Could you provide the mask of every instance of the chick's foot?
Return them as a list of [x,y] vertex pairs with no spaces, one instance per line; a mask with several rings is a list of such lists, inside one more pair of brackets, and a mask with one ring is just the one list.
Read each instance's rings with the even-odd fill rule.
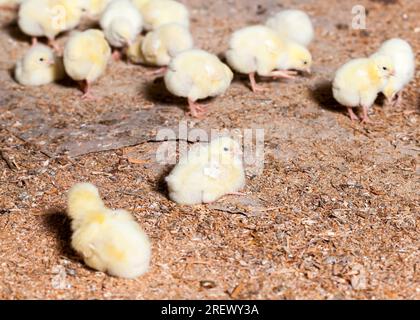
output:
[[206,115],[207,111],[205,107],[195,102],[188,98],[189,110],[188,114],[196,118],[202,118]]

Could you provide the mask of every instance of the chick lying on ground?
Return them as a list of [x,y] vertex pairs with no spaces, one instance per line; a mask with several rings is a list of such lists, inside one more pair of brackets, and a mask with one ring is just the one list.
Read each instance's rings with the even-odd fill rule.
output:
[[[130,60],[136,63],[141,63],[154,66],[164,67],[168,65],[173,57],[174,57],[179,53],[193,48],[193,38],[188,28],[176,23],[170,23],[162,26],[153,31],[149,32],[144,38],[140,38],[128,49],[127,54]],[[161,69],[165,70],[166,68]]]
[[233,74],[229,67],[220,61],[218,57],[205,51],[196,49],[184,51],[173,58],[169,65],[164,80],[167,90],[176,96],[188,98],[189,108],[190,114],[194,117],[202,117],[206,112],[205,108],[196,103],[197,100],[215,96],[223,94],[230,85],[233,78]]
[[282,37],[298,43],[306,47],[310,44],[314,37],[314,29],[311,21],[308,15],[304,12],[300,10],[282,10],[267,20],[266,25],[267,26],[275,31],[279,35]]
[[[141,14],[130,0],[113,0],[106,8],[100,19],[100,25],[104,32],[106,38],[111,45],[116,48],[122,48],[126,46],[130,46],[141,32],[143,25],[143,20]],[[118,59],[120,55],[118,51],[114,51],[114,58]]]
[[47,46],[40,44],[38,44],[31,47],[20,60],[16,63],[14,74],[15,74],[15,78],[20,84],[28,86],[37,86],[47,84],[63,78],[65,74],[62,59],[56,56],[52,50],[52,49]]
[[278,78],[278,77],[291,78],[298,73],[295,71],[288,71],[288,69],[310,72],[310,68],[312,63],[312,58],[310,52],[303,46],[297,43],[280,38],[273,30],[265,26],[259,25],[244,28],[234,32],[229,41],[229,48],[226,53],[226,57],[229,65],[236,71],[240,73],[248,74],[251,82],[252,91],[265,91],[257,85],[255,79],[255,74],[262,76]]
[[367,58],[353,59],[346,63],[337,70],[333,82],[333,96],[339,103],[347,107],[351,120],[359,119],[354,113],[352,107],[363,107],[362,123],[369,122],[368,111],[375,101],[379,93],[384,89],[394,72],[394,65],[391,59],[386,56],[377,54]]
[[213,202],[225,195],[236,193],[245,186],[245,176],[242,158],[242,152],[238,143],[232,139],[227,137],[222,137],[214,140],[208,145],[201,145],[193,147],[179,162],[170,174],[166,179],[168,187],[170,199],[180,204],[186,204],[191,205],[196,204]]
[[184,26],[189,27],[189,14],[188,10],[185,5],[176,1],[172,0],[152,0],[141,6],[140,11],[144,20],[146,30],[153,30],[165,24],[172,23],[177,23]]
[[90,88],[91,84],[105,72],[106,67],[111,55],[111,50],[106,40],[102,31],[94,29],[90,29],[83,32],[74,32],[68,40],[64,49],[64,64],[67,74],[74,80],[84,83],[83,91],[84,93],[83,98],[88,99],[94,97],[91,95]]
[[114,276],[128,278],[134,278],[143,274],[148,270],[151,254],[151,246],[147,236],[134,219],[130,213],[124,210],[113,210],[106,207],[101,199],[96,187],[88,183],[79,183],[72,187],[68,195],[68,214],[72,220],[71,225],[73,233],[71,244],[74,249],[81,255],[88,266],[99,271],[106,272]]
[[413,51],[409,43],[402,39],[398,38],[394,38],[384,42],[376,53],[389,57],[393,61],[395,73],[390,79],[388,83],[383,90],[384,95],[386,96],[389,102],[394,102],[394,106],[400,103],[402,99],[402,91],[407,84],[413,79],[415,70],[415,59]]
[[47,37],[50,45],[54,47],[58,52],[60,49],[56,43],[55,38],[59,33],[73,29],[79,24],[82,17],[82,7],[78,1],[66,0],[31,0],[29,1],[25,1],[20,5],[18,15],[18,24],[21,30],[26,34],[32,37],[32,43],[36,45],[37,37]]

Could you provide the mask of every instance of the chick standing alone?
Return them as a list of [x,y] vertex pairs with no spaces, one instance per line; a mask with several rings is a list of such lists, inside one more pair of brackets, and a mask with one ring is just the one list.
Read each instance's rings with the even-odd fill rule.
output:
[[61,58],[57,57],[52,50],[48,46],[37,44],[28,50],[22,58],[17,63],[15,67],[15,78],[20,84],[28,86],[37,86],[47,84],[63,78],[64,76],[64,67]]
[[205,51],[196,49],[180,52],[170,63],[164,78],[165,84],[168,90],[174,95],[188,98],[189,108],[191,115],[195,117],[199,117],[204,115],[206,111],[203,107],[196,103],[197,100],[215,96],[223,94],[230,85],[233,78],[233,74],[229,67],[220,61],[218,57]]
[[127,54],[130,60],[136,63],[142,63],[154,66],[163,67],[155,72],[158,74],[166,70],[166,66],[170,63],[171,59],[181,52],[193,48],[193,38],[188,28],[176,23],[171,23],[162,26],[153,31],[149,32],[144,38],[140,38],[128,49]]
[[252,89],[255,92],[265,90],[256,85],[255,74],[262,76],[278,78],[292,78],[297,73],[294,71],[288,71],[288,69],[310,72],[310,68],[312,63],[312,58],[310,52],[303,46],[297,43],[280,38],[275,32],[266,26],[256,25],[241,29],[233,33],[229,42],[229,48],[226,53],[226,57],[229,64],[235,71],[249,75]]
[[402,98],[402,91],[407,84],[413,79],[415,70],[415,59],[413,51],[409,43],[402,39],[396,38],[385,41],[376,53],[387,56],[393,61],[395,73],[390,79],[388,83],[383,90],[384,94],[391,103],[394,99],[394,106],[401,102]]
[[[128,45],[129,46],[133,43],[135,39],[141,32],[143,25],[143,20],[141,14],[130,0],[113,0],[106,8],[100,19],[100,25],[104,32],[106,38],[111,45],[116,48],[122,48]],[[119,59],[120,55],[119,51],[115,50],[113,56],[115,59]]]
[[283,10],[268,19],[266,23],[266,26],[274,30],[278,35],[282,37],[298,43],[306,47],[310,44],[314,37],[314,29],[311,21],[308,15],[304,12],[300,10]]
[[68,213],[72,221],[71,225],[73,233],[71,243],[73,248],[81,255],[88,266],[94,269],[108,273],[115,276],[127,278],[134,278],[139,276],[146,272],[149,266],[151,253],[150,243],[148,237],[133,218],[130,213],[124,210],[111,210],[106,207],[101,199],[96,187],[88,183],[79,183],[72,187],[68,195]]
[[82,98],[92,98],[90,91],[90,85],[105,72],[106,67],[111,55],[111,50],[101,30],[90,29],[83,32],[75,32],[69,39],[66,44],[64,51],[64,64],[67,74],[74,80],[82,82],[84,84],[83,89],[84,94]]
[[180,204],[186,204],[191,205],[196,204],[213,202],[225,195],[235,193],[245,186],[245,174],[242,159],[242,152],[238,143],[232,139],[227,137],[222,137],[211,141],[210,145],[201,145],[194,147],[183,157],[180,160],[166,180],[168,186],[170,199]]
[[386,56],[377,54],[367,58],[355,59],[351,60],[339,68],[336,73],[333,82],[333,96],[339,103],[347,107],[349,115],[352,120],[357,120],[358,118],[354,113],[352,108],[361,106],[363,109],[362,123],[369,122],[368,111],[373,104],[377,97],[378,93],[384,89],[394,72],[394,66],[392,60]]

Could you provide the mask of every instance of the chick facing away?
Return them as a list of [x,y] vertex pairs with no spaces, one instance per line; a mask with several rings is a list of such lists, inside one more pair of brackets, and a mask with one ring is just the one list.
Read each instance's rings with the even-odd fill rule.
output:
[[237,192],[245,186],[245,174],[242,159],[242,151],[238,143],[229,137],[222,137],[214,140],[207,145],[201,145],[195,146],[183,157],[179,161],[166,180],[168,187],[170,199],[180,204],[185,204],[189,205],[214,202],[221,197],[228,194]]
[[146,30],[153,30],[165,24],[172,23],[177,23],[184,26],[189,27],[189,13],[187,7],[181,3],[173,0],[151,0],[141,6],[140,11],[143,17]]
[[[130,46],[135,40],[137,36],[141,33],[143,25],[143,20],[141,14],[130,0],[113,0],[106,8],[100,19],[100,25],[104,32],[106,38],[111,45],[116,48],[122,48],[126,46]],[[119,54],[115,53],[114,57],[119,59]]]
[[405,86],[413,79],[415,71],[415,57],[412,48],[408,42],[399,38],[394,38],[384,42],[376,53],[389,57],[393,61],[395,73],[390,79],[383,90],[384,94],[390,102],[395,101],[394,106],[401,102],[402,98],[402,92]]
[[79,183],[72,187],[68,194],[68,213],[72,221],[71,226],[73,232],[71,242],[72,247],[81,255],[88,266],[99,271],[106,272],[114,276],[128,278],[134,278],[143,274],[148,270],[151,254],[151,247],[149,239],[145,233],[134,219],[130,213],[124,210],[113,210],[106,207],[101,199],[97,188],[91,184],[87,183]]
[[20,84],[27,86],[36,86],[43,85],[62,79],[65,74],[62,59],[56,56],[52,50],[52,49],[47,46],[40,44],[38,44],[31,47],[20,60],[17,61],[14,72],[15,78]]
[[303,46],[297,43],[281,38],[274,30],[262,25],[258,25],[243,28],[234,32],[231,37],[229,43],[229,48],[226,54],[227,62],[235,71],[249,75],[252,89],[255,92],[265,90],[256,85],[255,74],[262,76],[278,78],[293,78],[297,73],[293,70],[309,72],[312,64],[312,57],[309,51]]
[[83,91],[84,93],[83,98],[88,99],[93,97],[90,92],[91,84],[101,76],[105,71],[111,55],[111,49],[106,40],[102,31],[94,29],[90,29],[82,32],[75,32],[71,35],[64,48],[64,64],[66,72],[73,80],[81,82],[84,84]]
[[228,88],[233,78],[233,74],[229,67],[220,61],[218,57],[205,51],[196,49],[191,49],[180,53],[171,60],[164,78],[165,85],[169,92],[176,96],[188,98],[190,114],[194,117],[200,117],[204,115],[206,111],[204,107],[196,103],[197,100],[220,95],[224,93]]
[[333,82],[333,96],[339,103],[347,107],[351,119],[354,120],[358,119],[354,113],[352,108],[361,106],[363,109],[362,123],[369,122],[368,111],[375,101],[379,93],[384,89],[394,72],[394,65],[391,59],[386,56],[377,54],[367,58],[353,59],[346,63],[337,70]]
[[26,34],[32,37],[33,44],[37,43],[37,37],[47,37],[50,45],[54,47],[57,51],[61,51],[55,41],[56,36],[62,32],[70,30],[74,28],[79,24],[82,17],[82,7],[79,1],[65,0],[31,0],[29,1],[25,1],[20,5],[18,15],[18,24],[21,30]]
[[288,9],[290,10],[283,10],[277,13],[271,17],[267,20],[266,25],[275,31],[279,35],[282,37],[298,43],[306,47],[310,44],[314,37],[314,29],[311,21],[309,17],[304,11],[298,10]]
[[141,63],[153,66],[165,67],[170,63],[171,59],[179,53],[193,48],[193,38],[188,28],[182,25],[175,23],[169,23],[171,24],[166,24],[150,32],[143,38],[139,38],[139,40],[135,42],[133,46],[128,49],[127,53],[131,61],[137,63]]

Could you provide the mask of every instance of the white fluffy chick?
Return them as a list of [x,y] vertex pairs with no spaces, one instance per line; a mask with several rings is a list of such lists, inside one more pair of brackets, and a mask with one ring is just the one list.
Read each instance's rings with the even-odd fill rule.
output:
[[160,73],[160,71],[166,71],[166,66],[170,63],[171,59],[179,53],[193,48],[193,38],[188,28],[182,25],[175,23],[170,23],[162,26],[153,31],[151,31],[144,37],[135,42],[133,46],[128,49],[127,53],[130,60],[136,63],[142,63],[153,66],[164,67],[154,73]]
[[15,79],[21,84],[27,86],[35,86],[44,85],[62,79],[64,76],[64,69],[62,59],[56,56],[51,48],[42,44],[38,44],[31,47],[20,60],[16,63],[14,74],[15,74]]
[[148,270],[151,254],[151,247],[149,239],[145,233],[134,219],[130,213],[124,210],[113,210],[106,207],[101,199],[97,188],[91,184],[87,183],[79,183],[72,187],[68,194],[68,213],[72,220],[71,225],[73,231],[71,245],[83,258],[86,264],[90,267],[117,277],[134,278],[143,274]]
[[75,32],[71,35],[64,48],[64,64],[67,74],[74,80],[81,82],[85,85],[83,89],[84,93],[83,98],[86,99],[93,98],[90,92],[90,85],[105,72],[106,67],[111,55],[111,49],[106,40],[102,31],[94,29],[90,29],[83,32]]
[[242,151],[238,143],[232,139],[227,137],[222,137],[214,140],[208,145],[203,145],[195,146],[183,157],[180,160],[168,177],[166,177],[170,199],[180,204],[185,204],[189,205],[214,202],[221,197],[228,194],[235,194],[245,186],[245,175],[242,157]]
[[204,107],[196,103],[197,100],[215,96],[223,94],[228,88],[233,78],[233,74],[229,67],[220,61],[218,57],[205,51],[196,49],[191,49],[180,53],[171,60],[164,78],[165,85],[169,92],[177,96],[188,98],[189,108],[190,114],[194,117],[200,117],[204,115],[206,111]]
[[415,70],[415,57],[412,48],[408,42],[399,38],[394,38],[384,42],[377,52],[378,54],[385,55],[392,59],[394,65],[395,73],[391,78],[383,91],[389,102],[394,101],[394,106],[402,101],[402,89],[413,79]]
[[337,70],[333,82],[333,96],[339,103],[347,107],[349,115],[352,120],[358,120],[357,116],[353,112],[353,107],[363,107],[363,112],[362,123],[369,123],[368,111],[375,101],[379,93],[384,89],[394,72],[394,65],[391,59],[386,56],[377,54],[367,58],[353,59],[346,63]]
[[78,1],[66,0],[31,0],[29,1],[25,1],[20,5],[18,15],[18,24],[21,30],[26,34],[31,36],[34,45],[37,41],[37,37],[47,37],[50,45],[52,45],[57,51],[61,51],[55,42],[55,38],[59,33],[73,29],[79,24],[82,17],[82,7]]
[[295,10],[291,9],[289,10],[283,10],[271,17],[267,20],[266,25],[276,31],[278,35],[296,42],[306,47],[310,44],[314,37],[314,29],[311,21],[308,15],[304,12],[300,10]]
[[[106,38],[111,45],[116,48],[122,48],[126,46],[130,46],[135,40],[137,36],[141,33],[143,25],[143,20],[141,14],[130,0],[113,0],[106,8],[100,19],[100,25],[104,32]],[[118,51],[115,51],[114,58],[118,59],[119,55]]]
[[144,19],[145,27],[146,30],[153,30],[165,24],[172,23],[177,23],[189,27],[189,13],[187,7],[181,3],[173,0],[153,0],[148,2],[141,7],[140,11]]
[[291,69],[301,71],[309,72],[312,64],[312,57],[309,51],[303,46],[295,42],[289,41],[278,36],[276,32],[265,26],[261,25],[257,25],[243,28],[234,32],[231,37],[229,43],[229,48],[226,54],[227,62],[235,71],[249,75],[252,89],[255,92],[265,90],[256,85],[255,74],[262,76],[278,78],[278,77],[291,78],[298,73],[295,71],[288,71]]

